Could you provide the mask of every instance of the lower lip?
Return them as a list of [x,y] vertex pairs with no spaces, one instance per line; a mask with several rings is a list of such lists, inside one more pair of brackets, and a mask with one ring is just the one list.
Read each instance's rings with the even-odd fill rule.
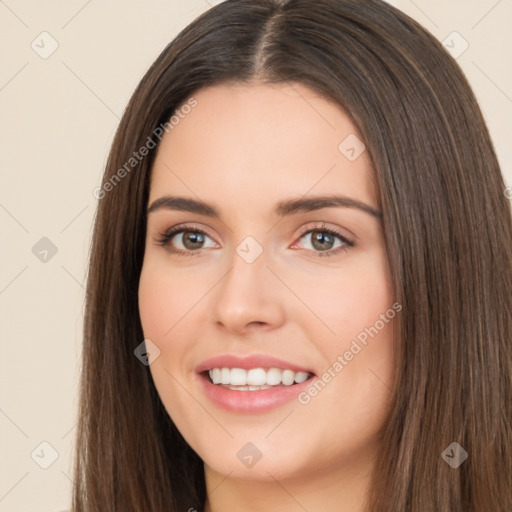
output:
[[214,384],[203,374],[199,374],[199,378],[202,388],[209,399],[222,408],[229,411],[243,413],[259,413],[268,411],[293,400],[297,398],[298,394],[309,386],[314,378],[313,376],[301,383],[288,386],[276,386],[265,390],[247,391],[232,390],[219,385]]

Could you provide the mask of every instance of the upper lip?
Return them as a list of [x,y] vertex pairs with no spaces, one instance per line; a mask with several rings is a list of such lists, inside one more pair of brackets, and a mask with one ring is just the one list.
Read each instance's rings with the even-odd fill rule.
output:
[[200,363],[195,369],[197,373],[207,371],[213,368],[239,368],[243,369],[260,368],[272,368],[289,369],[298,372],[314,373],[309,368],[290,362],[270,356],[262,354],[240,355],[226,354],[216,356],[208,359]]

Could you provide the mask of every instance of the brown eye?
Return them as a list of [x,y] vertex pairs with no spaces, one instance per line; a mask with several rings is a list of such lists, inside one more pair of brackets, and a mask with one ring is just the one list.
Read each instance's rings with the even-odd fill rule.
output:
[[191,250],[203,248],[201,246],[204,242],[204,234],[202,233],[191,231],[182,231],[182,237],[181,242],[184,247]]
[[316,227],[305,232],[300,236],[300,240],[310,240],[311,248],[305,248],[311,251],[317,256],[331,256],[347,250],[356,245],[340,233],[324,227]]
[[335,242],[335,236],[331,234],[324,231],[319,231],[315,230],[310,232],[313,247],[319,250],[328,250],[332,248]]
[[172,253],[175,253],[181,255],[191,256],[199,254],[201,250],[205,248],[205,242],[212,239],[204,231],[191,227],[182,227],[178,226],[172,228],[161,234],[157,241],[158,244],[163,246]]

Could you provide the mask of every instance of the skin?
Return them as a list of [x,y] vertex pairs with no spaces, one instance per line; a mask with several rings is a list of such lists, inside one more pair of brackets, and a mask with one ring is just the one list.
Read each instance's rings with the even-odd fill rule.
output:
[[[148,215],[146,248],[139,289],[140,316],[145,336],[158,346],[160,354],[149,367],[162,402],[183,436],[203,460],[208,493],[205,511],[363,511],[365,493],[379,445],[378,433],[388,412],[394,372],[394,321],[388,321],[307,405],[295,400],[262,414],[228,412],[212,403],[204,394],[194,368],[205,359],[221,354],[268,354],[312,369],[318,377],[330,368],[364,329],[372,326],[394,303],[389,267],[381,220],[356,208],[332,207],[280,217],[271,213],[277,201],[338,193],[379,209],[378,196],[366,150],[352,162],[337,147],[355,128],[341,108],[300,84],[237,84],[208,87],[194,94],[198,105],[162,138],[152,170],[149,205],[162,196],[172,194],[213,203],[221,213],[220,220],[196,213],[164,209],[156,210]],[[323,251],[306,231],[325,227],[337,230],[356,245],[336,254],[317,256]],[[186,222],[192,235],[198,227],[206,232],[203,244],[195,245],[178,233],[165,247],[157,242],[163,232]],[[236,253],[236,247],[249,235],[263,248],[263,253],[250,265]],[[245,467],[236,454],[247,442],[254,443],[262,457],[253,467]],[[168,246],[197,254],[188,257],[171,253]],[[336,237],[327,248],[335,251],[344,243]]]

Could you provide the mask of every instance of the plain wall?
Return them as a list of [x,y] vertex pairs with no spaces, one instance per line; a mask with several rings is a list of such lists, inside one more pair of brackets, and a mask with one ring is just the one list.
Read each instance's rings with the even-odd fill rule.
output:
[[[121,115],[140,78],[168,42],[185,26],[214,3],[203,0],[99,1],[75,0],[66,2],[6,0],[0,3],[0,27],[2,54],[0,73],[0,166],[3,184],[0,190],[0,221],[2,228],[2,263],[0,267],[0,305],[2,328],[0,371],[0,437],[1,457],[0,480],[0,512],[57,511],[69,508],[72,483],[72,447],[74,442],[86,267],[96,201],[93,191],[100,183],[110,145]],[[510,132],[512,117],[512,68],[509,61],[512,48],[512,2],[505,0],[400,0],[397,4],[441,40],[447,39],[454,52],[463,50],[466,41],[469,46],[457,59],[470,81],[486,117],[508,186],[512,184],[512,148]],[[53,449],[59,456],[46,470],[41,467],[52,462]],[[59,44],[55,52],[49,55],[55,40]]]

